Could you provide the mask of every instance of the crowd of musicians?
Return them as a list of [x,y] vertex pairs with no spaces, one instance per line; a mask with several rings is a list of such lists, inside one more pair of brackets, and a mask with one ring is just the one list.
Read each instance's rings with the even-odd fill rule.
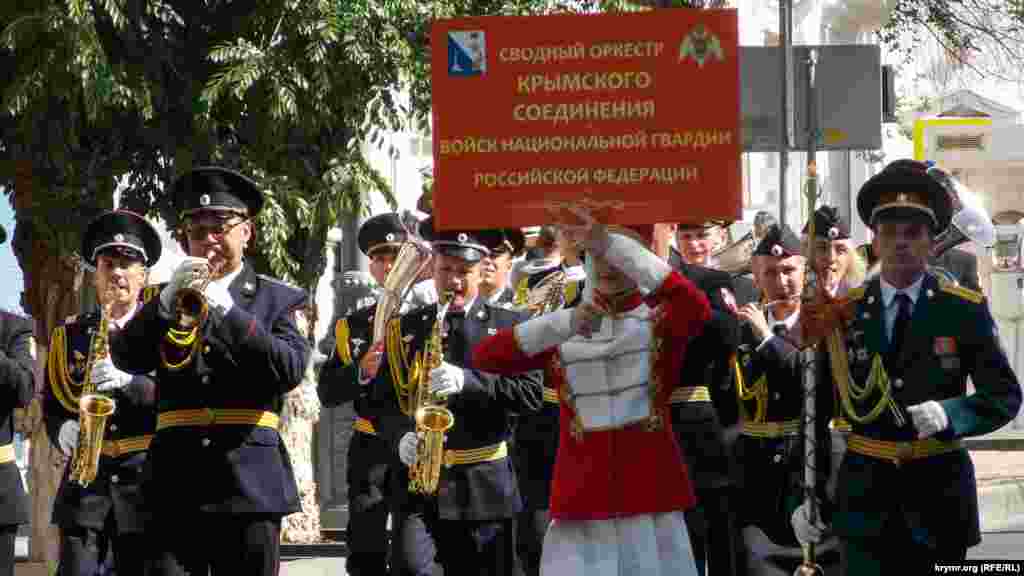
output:
[[[556,212],[531,243],[520,229],[438,230],[429,215],[385,213],[364,221],[357,238],[378,295],[336,320],[318,379],[319,399],[329,407],[351,402],[357,417],[347,455],[349,575],[702,575],[793,574],[810,543],[825,574],[889,574],[913,563],[960,559],[981,540],[973,464],[960,439],[994,431],[1016,417],[1022,397],[973,268],[933,261],[931,245],[953,216],[950,195],[920,162],[892,162],[859,189],[856,213],[874,235],[868,250],[858,250],[838,209],[822,205],[800,232],[758,215],[747,273],[720,269],[715,255],[729,242],[727,222],[695,221],[631,226],[609,225],[582,205]],[[151,285],[146,275],[164,250],[153,226],[131,211],[108,211],[90,222],[83,236],[81,256],[95,271],[96,312],[64,320],[51,334],[42,383],[34,383],[32,325],[13,314],[0,316],[0,435],[0,576],[12,573],[16,526],[28,522],[27,498],[14,460],[12,414],[41,388],[47,435],[68,459],[51,518],[60,529],[60,575],[277,575],[282,518],[301,509],[290,458],[278,432],[284,396],[299,385],[314,354],[299,327],[308,296],[299,289],[255,272],[245,256],[264,197],[254,181],[230,169],[203,166],[180,176],[171,189],[178,220],[175,237],[187,256],[165,284]],[[815,347],[815,450],[805,451],[804,333],[829,314],[838,315],[839,335]],[[420,399],[431,399],[448,419],[438,465],[415,414]],[[96,394],[117,403],[99,439],[91,437],[81,398]],[[392,280],[408,246],[427,246],[430,255],[398,289]],[[809,305],[802,296],[812,275],[826,296]],[[93,440],[100,455],[91,475],[83,464]],[[813,503],[803,490],[808,465],[816,477]],[[429,490],[419,475],[433,464],[440,470]],[[808,243],[814,243],[814,262],[805,262]]]

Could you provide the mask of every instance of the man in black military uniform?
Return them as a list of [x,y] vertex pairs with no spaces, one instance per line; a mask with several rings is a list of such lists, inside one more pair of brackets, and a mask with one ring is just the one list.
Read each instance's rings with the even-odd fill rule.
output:
[[[724,247],[727,226],[726,222],[710,220],[699,222],[682,222],[677,224],[675,231],[676,247],[672,249],[669,258],[669,264],[679,270],[682,263],[698,266],[704,269],[717,269],[718,263],[713,254]],[[730,291],[737,305],[743,305],[758,300],[758,291],[752,279],[745,274],[732,274]]]
[[[142,574],[151,569],[147,564],[153,556],[147,534],[148,514],[140,493],[140,472],[147,459],[147,450],[156,427],[155,383],[148,375],[133,375],[117,370],[109,357],[94,357],[90,373],[86,374],[95,342],[105,321],[109,335],[124,326],[142,305],[149,268],[157,262],[163,249],[157,232],[142,216],[120,210],[102,213],[90,223],[83,234],[81,253],[85,263],[95,270],[93,278],[100,310],[71,319],[56,328],[51,335],[44,390],[43,415],[51,441],[70,459],[54,502],[52,521],[61,528],[59,575],[97,575],[111,546],[118,574]],[[78,404],[87,381],[94,392],[110,397],[115,403],[115,412],[108,418],[96,478],[83,487],[81,479],[70,477],[79,440],[81,417]]]
[[[515,473],[508,454],[511,414],[537,411],[543,402],[540,374],[530,373],[514,377],[501,377],[472,369],[471,348],[482,338],[525,319],[523,313],[489,305],[477,296],[481,259],[489,253],[495,231],[433,231],[430,218],[421,225],[421,233],[434,247],[433,278],[440,295],[449,293],[447,317],[440,321],[437,304],[414,310],[390,322],[384,353],[364,356],[360,368],[365,376],[375,376],[371,392],[379,430],[401,462],[394,472],[393,573],[400,575],[518,575],[515,539],[515,517],[523,509]],[[431,394],[444,398],[455,424],[447,431],[437,493],[431,496],[409,492],[409,468],[420,462],[416,426],[412,418],[420,385],[428,387]],[[412,380],[414,359],[424,352],[438,329],[444,357],[418,371],[424,376],[418,381]]]
[[[945,280],[927,269],[934,235],[949,225],[951,208],[948,196],[920,161],[897,160],[867,181],[858,193],[857,206],[862,221],[874,231],[873,246],[881,262],[881,274],[849,294],[853,303],[845,330],[845,359],[834,355],[830,361],[846,364],[834,372],[848,376],[837,380],[844,416],[852,426],[844,459],[839,469],[832,529],[844,543],[843,568],[846,574],[917,573],[932,569],[936,561],[963,561],[968,548],[980,542],[978,502],[973,465],[959,439],[991,432],[1013,420],[1021,405],[1021,389],[1005,355],[984,296]],[[805,515],[793,514],[793,528],[804,540],[813,541],[824,536],[820,526],[812,528]],[[976,392],[967,395],[966,378],[970,377]]]
[[[799,347],[801,341],[799,320],[805,277],[805,264],[800,240],[788,226],[771,225],[753,253],[753,270],[761,289],[762,303],[742,305],[737,313],[742,322],[738,353],[739,373],[736,383],[743,428],[733,451],[740,496],[737,506],[751,573],[789,575],[801,563],[801,552],[790,522],[791,513],[801,504],[803,471],[802,417],[804,400],[803,373]],[[818,561],[830,573],[829,567],[838,564],[838,553],[834,550],[820,550]],[[818,409],[818,415],[829,414],[831,394],[818,395],[825,404]],[[826,519],[829,511],[824,502],[822,512]],[[827,427],[827,416],[818,420]]]
[[[394,458],[388,444],[378,436],[369,407],[367,381],[360,381],[358,370],[359,362],[373,344],[374,317],[376,306],[368,305],[337,321],[334,332],[335,350],[320,372],[317,394],[325,408],[353,401],[356,419],[348,453],[347,470],[349,513],[346,534],[349,550],[345,569],[353,576],[383,575],[388,573],[387,560],[388,544],[387,523],[390,501],[390,465]],[[407,235],[398,214],[385,213],[370,218],[360,226],[357,239],[360,250],[368,257],[370,273],[378,285],[383,285],[397,254]]]
[[[110,341],[115,365],[134,374],[156,371],[159,384],[157,428],[142,489],[159,528],[159,544],[164,555],[186,564],[193,573],[203,573],[207,564],[214,574],[274,575],[278,572],[281,517],[300,510],[298,492],[288,453],[278,431],[284,396],[301,383],[309,353],[308,341],[299,331],[295,320],[307,303],[306,292],[255,272],[242,256],[254,233],[252,220],[263,205],[263,196],[255,182],[233,171],[213,166],[191,170],[176,179],[170,192],[179,217],[179,238],[189,256],[173,273],[169,282]],[[200,292],[207,307],[205,320],[201,306],[189,306],[186,287]]]
[[[734,490],[729,459],[738,416],[732,368],[738,342],[739,330],[730,274],[688,262],[677,251],[674,258],[670,257],[671,264],[706,294],[712,307],[712,317],[705,325],[703,332],[689,344],[682,368],[681,387],[675,389],[671,397],[673,426],[697,494],[698,506],[685,514],[699,574],[732,575],[745,574],[745,554],[742,548],[733,495]],[[710,222],[694,222],[679,225],[685,230],[706,230],[717,224]]]
[[[14,408],[27,408],[35,392],[35,385],[33,369],[35,348],[32,322],[26,319],[5,311],[0,311],[0,385],[6,399],[0,415],[0,576],[14,576],[15,541],[19,525],[30,522],[29,503],[15,458],[14,439]],[[0,225],[0,244],[6,239],[6,231]]]

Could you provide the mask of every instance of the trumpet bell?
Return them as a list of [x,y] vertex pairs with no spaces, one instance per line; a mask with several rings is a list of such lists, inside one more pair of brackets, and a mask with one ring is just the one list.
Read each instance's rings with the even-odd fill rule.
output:
[[196,327],[202,325],[208,316],[208,304],[204,294],[193,288],[185,287],[178,291],[175,305],[177,329],[184,331],[190,331]]

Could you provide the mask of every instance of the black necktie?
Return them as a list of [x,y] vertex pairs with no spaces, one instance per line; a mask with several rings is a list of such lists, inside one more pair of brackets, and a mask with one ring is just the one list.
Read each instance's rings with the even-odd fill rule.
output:
[[890,342],[890,354],[892,359],[898,359],[905,339],[907,329],[911,319],[911,302],[909,296],[904,293],[897,293],[894,298],[898,306],[897,316],[894,322]]

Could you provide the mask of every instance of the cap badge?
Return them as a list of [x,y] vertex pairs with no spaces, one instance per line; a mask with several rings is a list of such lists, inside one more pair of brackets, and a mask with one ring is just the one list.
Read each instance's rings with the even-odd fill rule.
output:
[[124,242],[124,235],[119,233],[115,234],[113,238],[115,242]]
[[828,232],[828,236],[829,238],[834,240],[835,239],[839,236],[839,232],[838,228],[833,226],[834,227],[829,228]]
[[209,205],[211,200],[209,195],[208,194],[204,194],[199,197],[199,204],[202,206],[207,206]]
[[459,233],[457,237],[457,241],[460,243],[464,243],[468,242],[468,235],[465,233]]
[[394,233],[387,233],[384,239],[388,242],[392,242],[396,239]]
[[771,251],[774,256],[779,257],[783,255],[783,249],[781,245],[776,244],[772,247]]

